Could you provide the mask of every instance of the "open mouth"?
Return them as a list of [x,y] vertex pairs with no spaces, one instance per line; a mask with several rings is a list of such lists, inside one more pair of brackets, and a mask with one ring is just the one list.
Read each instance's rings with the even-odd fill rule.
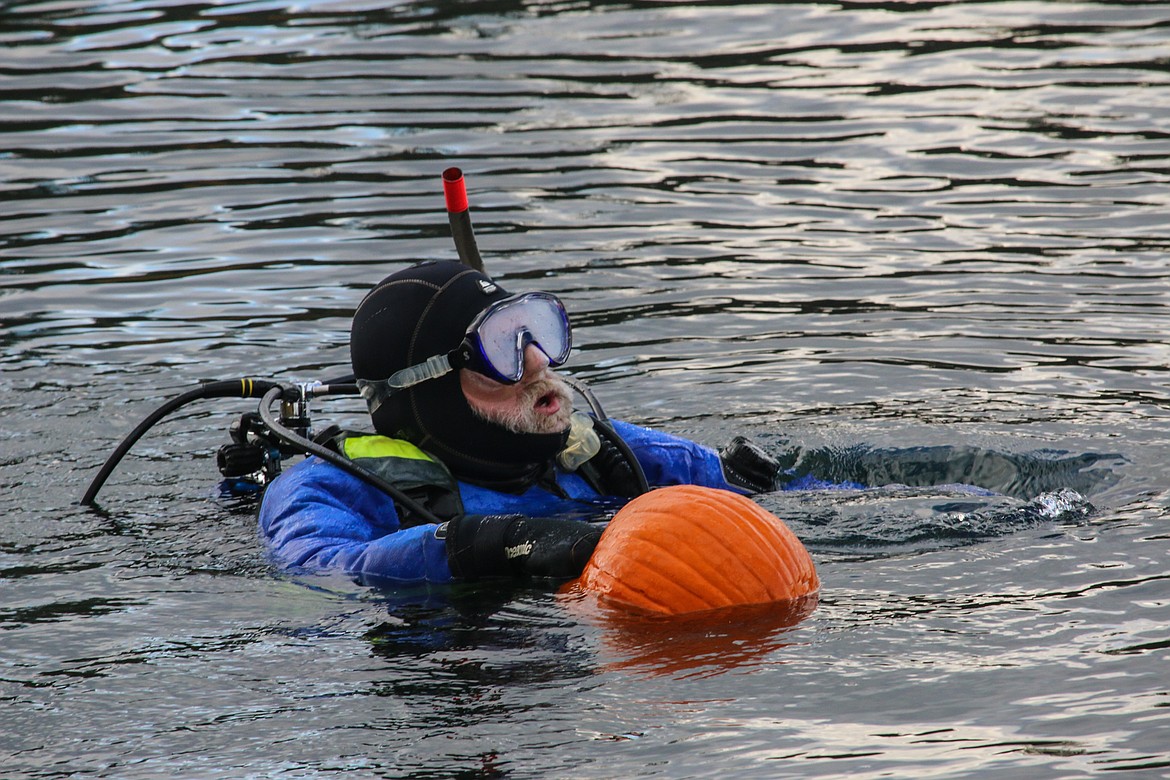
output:
[[549,391],[542,395],[536,400],[535,409],[548,413],[554,413],[559,410],[560,404],[557,394],[553,391]]

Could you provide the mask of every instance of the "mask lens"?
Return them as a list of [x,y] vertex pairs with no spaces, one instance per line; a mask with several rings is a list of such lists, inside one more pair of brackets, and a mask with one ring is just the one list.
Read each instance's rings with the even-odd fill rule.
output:
[[551,366],[560,366],[567,360],[571,347],[571,333],[566,312],[559,299],[548,293],[528,293],[499,302],[488,309],[473,330],[482,358],[497,379],[510,383],[518,382],[523,376],[525,346],[534,343],[547,357]]

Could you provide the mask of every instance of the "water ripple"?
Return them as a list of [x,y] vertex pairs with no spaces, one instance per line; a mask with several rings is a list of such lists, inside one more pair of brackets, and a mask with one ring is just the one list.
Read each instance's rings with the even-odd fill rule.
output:
[[[6,5],[0,45],[0,412],[5,530],[0,537],[0,580],[5,581],[5,769],[41,778],[63,767],[97,776],[316,774],[591,776],[658,770],[691,776],[771,776],[798,766],[804,776],[975,776],[992,768],[1032,777],[1157,769],[1167,761],[1156,713],[1165,701],[1165,509],[1170,462],[1166,271],[1170,117],[1166,3],[1097,2],[809,3],[496,0],[489,3],[65,0]],[[316,379],[348,363],[348,315],[369,285],[402,262],[453,255],[437,175],[450,163],[466,170],[480,246],[490,270],[510,289],[546,288],[564,297],[575,319],[577,350],[567,368],[592,382],[611,413],[718,444],[743,431],[802,468],[913,485],[896,494],[769,498],[815,549],[826,586],[821,606],[796,627],[718,627],[686,636],[698,668],[641,635],[611,647],[629,666],[603,664],[608,637],[560,612],[543,593],[487,607],[422,605],[275,580],[261,556],[247,506],[216,499],[210,455],[240,408],[194,407],[142,441],[120,471],[109,513],[90,514],[72,504],[110,446],[151,408],[201,379],[245,373]],[[971,477],[971,453],[984,453],[982,481],[1018,498],[942,495],[909,472],[935,463],[929,482]],[[361,410],[320,407],[330,422]]]

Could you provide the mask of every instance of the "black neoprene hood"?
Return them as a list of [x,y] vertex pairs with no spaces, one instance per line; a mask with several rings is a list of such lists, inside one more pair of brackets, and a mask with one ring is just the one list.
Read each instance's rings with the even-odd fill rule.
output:
[[[355,311],[351,332],[351,360],[355,377],[368,380],[385,379],[397,371],[459,347],[473,318],[489,305],[510,295],[487,276],[457,262],[429,261],[392,273],[367,294]],[[563,446],[568,432],[549,434],[518,434],[475,416],[462,393],[457,370],[402,391],[385,401],[371,416],[378,434],[408,440],[443,461],[457,477],[476,482],[523,480],[539,472]]]

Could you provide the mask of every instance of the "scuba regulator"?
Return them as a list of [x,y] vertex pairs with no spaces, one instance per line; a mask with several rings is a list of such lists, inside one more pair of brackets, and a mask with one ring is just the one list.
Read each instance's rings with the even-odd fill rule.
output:
[[229,429],[230,443],[221,446],[217,453],[217,467],[225,478],[239,480],[245,485],[250,483],[258,488],[267,484],[280,473],[282,459],[301,453],[297,441],[312,439],[312,425],[309,412],[309,398],[326,387],[333,387],[342,394],[350,390],[348,385],[324,385],[318,382],[281,388],[280,427],[295,435],[295,438],[278,435],[259,411],[244,413]]

